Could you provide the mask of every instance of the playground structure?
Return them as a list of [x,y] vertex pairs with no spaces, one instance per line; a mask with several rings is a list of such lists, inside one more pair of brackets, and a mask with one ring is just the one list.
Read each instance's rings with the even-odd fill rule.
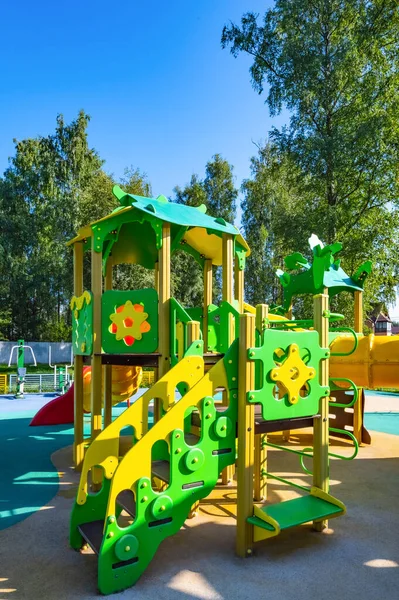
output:
[[[237,229],[220,218],[208,217],[203,206],[196,208],[169,203],[164,197],[153,199],[126,194],[116,185],[113,191],[121,206],[108,216],[82,229],[70,243],[74,251],[73,341],[75,378],[74,391],[75,436],[74,461],[82,476],[71,518],[70,539],[72,547],[78,550],[87,542],[98,555],[98,588],[104,595],[133,586],[149,564],[162,540],[178,532],[187,517],[196,513],[197,503],[211,492],[222,475],[222,483],[228,484],[237,464],[237,524],[236,553],[242,557],[250,556],[257,543],[279,534],[282,530],[312,521],[319,532],[329,519],[345,514],[345,504],[329,494],[329,434],[344,434],[352,440],[357,454],[357,442],[355,434],[329,425],[330,410],[356,406],[361,371],[369,382],[374,367],[381,369],[380,356],[365,366],[361,342],[362,312],[362,289],[370,265],[363,265],[351,279],[343,272],[334,256],[341,247],[314,244],[312,266],[299,253],[286,258],[287,268],[302,271],[296,274],[280,273],[284,289],[284,309],[273,314],[265,304],[254,308],[244,304],[244,270],[249,248]],[[311,488],[297,485],[303,495],[277,504],[258,504],[267,499],[267,479],[272,478],[295,485],[266,471],[267,447],[278,447],[266,438],[271,432],[313,428],[313,449],[302,451],[288,450],[313,461]],[[170,293],[170,257],[177,249],[190,253],[204,269],[204,306],[186,310]],[[157,377],[153,386],[112,422],[113,383],[116,370],[154,367]],[[154,270],[154,289],[122,291],[112,289],[114,265],[129,262]],[[343,316],[330,313],[328,297],[345,290],[354,294],[356,331],[329,327]],[[293,298],[298,293],[313,294],[314,319],[300,322],[288,318]],[[84,440],[85,380],[84,363],[91,357],[90,393],[91,437]],[[222,265],[222,300],[219,306],[213,304],[212,268]],[[91,291],[83,289],[83,252],[91,253]],[[340,403],[330,397],[351,390],[348,402]],[[351,357],[350,377],[342,376],[342,364]],[[396,346],[387,368],[391,374],[397,354]],[[378,338],[372,347],[382,348]],[[390,379],[399,386],[397,374]]]

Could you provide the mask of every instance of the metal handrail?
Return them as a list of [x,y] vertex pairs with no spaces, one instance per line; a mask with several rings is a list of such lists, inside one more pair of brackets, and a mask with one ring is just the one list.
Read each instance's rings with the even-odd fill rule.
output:
[[[358,338],[355,331],[352,328],[348,327],[339,327],[335,328],[331,328],[330,331],[335,332],[344,332],[351,333],[354,338],[354,346],[351,350],[351,351],[346,353],[334,352],[336,353],[331,352],[330,355],[332,357],[337,357],[339,356],[344,357],[349,356],[355,352],[358,346]],[[332,344],[333,344],[335,340],[333,340],[330,345],[330,349]]]
[[[262,446],[269,446],[281,450],[295,454],[300,456],[300,465],[307,475],[313,475],[313,472],[306,467],[304,463],[304,458],[306,457],[314,459],[314,449],[310,447],[304,448],[302,451],[293,449],[266,441],[262,441]],[[352,460],[358,455],[359,445],[354,435],[348,431],[335,428],[329,428],[329,432],[338,433],[348,436],[354,443],[354,453],[349,457],[335,453],[329,452],[328,455],[337,458],[344,460]],[[273,475],[271,475],[265,471],[264,474],[271,477],[303,489],[308,489],[293,483]]]
[[342,455],[341,455],[334,453],[329,453],[329,456],[331,456],[344,460],[352,460],[357,456],[359,448],[359,446],[358,442],[355,437],[352,433],[348,431],[335,428],[329,428],[329,432],[339,433],[339,434],[348,436],[353,442],[354,444],[354,451],[353,455],[349,457]]
[[[348,456],[341,455],[336,453],[329,452],[328,455],[329,456],[344,460],[353,460],[357,456],[359,448],[359,444],[354,435],[350,432],[345,430],[334,428],[329,428],[329,432],[338,433],[342,435],[346,435],[353,441],[354,445],[354,451],[352,455],[348,457]],[[310,451],[313,452],[313,448],[304,448],[304,452],[300,459],[300,463],[303,470],[309,475],[313,475],[313,472],[308,469],[305,465],[303,459],[304,456],[310,456],[306,453]],[[313,454],[311,455],[313,459]]]
[[345,389],[334,385],[333,382],[338,381],[344,381],[349,383],[350,385],[349,389],[353,389],[354,396],[352,401],[349,404],[333,402],[330,401],[329,404],[331,407],[344,408],[352,408],[358,399],[358,389],[356,385],[353,381],[348,378],[340,378],[336,377],[334,378],[330,378],[329,383],[330,391],[342,391]]
[[[182,323],[186,325],[194,320],[186,311],[181,305],[175,298],[170,298],[171,309],[171,313],[174,313],[174,318],[175,320],[179,319]],[[202,332],[200,329],[200,338],[202,341]]]
[[37,364],[34,352],[31,346],[27,345],[21,345],[23,346],[18,345],[14,345],[11,350],[8,366],[9,368],[11,365],[12,355],[15,348],[26,348],[30,350],[32,354],[32,357],[34,362],[34,366],[37,366]]
[[[279,321],[273,324],[275,329],[287,327],[288,329],[294,326],[300,325],[304,327],[313,327],[314,323],[314,319],[298,319],[294,320],[290,320],[279,322]],[[337,313],[332,313],[328,312],[325,316],[331,321],[335,321],[343,319],[344,315]]]
[[263,476],[265,476],[270,478],[275,479],[284,483],[305,491],[309,492],[311,488],[309,487],[303,486],[299,484],[294,483],[288,480],[272,474],[262,469],[261,474]]

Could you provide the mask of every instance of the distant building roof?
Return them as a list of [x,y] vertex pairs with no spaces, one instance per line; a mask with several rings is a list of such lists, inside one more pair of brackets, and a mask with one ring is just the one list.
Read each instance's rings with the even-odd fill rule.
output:
[[387,316],[380,312],[377,318],[372,318],[373,322],[387,322],[392,323],[391,319]]

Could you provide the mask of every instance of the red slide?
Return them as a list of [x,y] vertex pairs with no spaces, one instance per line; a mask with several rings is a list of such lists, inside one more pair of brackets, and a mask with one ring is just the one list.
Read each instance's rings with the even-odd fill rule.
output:
[[67,424],[74,424],[74,386],[73,384],[66,393],[59,397],[54,398],[39,410],[30,423],[30,426]]

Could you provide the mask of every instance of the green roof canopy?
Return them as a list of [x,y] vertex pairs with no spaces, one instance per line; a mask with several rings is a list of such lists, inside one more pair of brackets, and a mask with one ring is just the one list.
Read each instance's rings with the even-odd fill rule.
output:
[[222,264],[222,237],[223,233],[235,236],[235,250],[241,261],[250,253],[249,248],[236,227],[221,218],[215,218],[207,215],[205,205],[193,207],[170,202],[162,195],[155,199],[125,193],[119,186],[114,186],[113,192],[122,205],[107,216],[81,229],[76,237],[68,243],[71,244],[95,236],[95,250],[104,252],[105,259],[112,253],[114,264],[125,263],[136,263],[152,269],[157,259],[157,250],[162,246],[162,222],[171,223],[171,252],[182,249],[191,254],[201,263],[206,259],[211,259],[214,265]]

